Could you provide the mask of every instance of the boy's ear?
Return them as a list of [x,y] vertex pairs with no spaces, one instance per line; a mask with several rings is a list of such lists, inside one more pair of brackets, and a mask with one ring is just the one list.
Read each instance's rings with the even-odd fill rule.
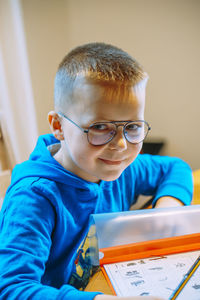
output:
[[60,140],[64,140],[64,134],[62,128],[61,121],[59,115],[54,111],[50,111],[48,114],[48,120],[50,127],[51,130],[56,139]]

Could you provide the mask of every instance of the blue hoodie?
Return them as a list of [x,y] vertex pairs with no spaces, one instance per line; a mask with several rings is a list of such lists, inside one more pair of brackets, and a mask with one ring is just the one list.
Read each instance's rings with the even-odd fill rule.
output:
[[98,293],[80,291],[68,283],[74,270],[74,264],[79,246],[88,232],[90,214],[99,213],[124,211],[129,210],[130,206],[136,202],[139,194],[153,195],[153,206],[161,196],[172,196],[178,198],[186,205],[190,204],[192,197],[192,177],[191,170],[187,164],[178,158],[155,156],[144,154],[138,156],[135,160],[122,174],[117,180],[107,182],[102,180],[99,184],[86,181],[63,168],[53,157],[47,147],[60,142],[51,135],[44,135],[39,138],[36,147],[28,161],[16,166],[13,170],[11,184],[6,194],[0,216],[0,299],[38,299],[55,299],[76,300],[93,299]]

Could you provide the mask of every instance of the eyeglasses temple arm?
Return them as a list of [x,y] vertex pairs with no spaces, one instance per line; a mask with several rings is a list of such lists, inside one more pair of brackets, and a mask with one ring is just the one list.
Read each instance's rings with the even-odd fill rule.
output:
[[65,115],[61,112],[58,112],[58,114],[65,118],[76,126],[84,132],[86,133],[89,131],[85,129],[84,129],[77,124]]

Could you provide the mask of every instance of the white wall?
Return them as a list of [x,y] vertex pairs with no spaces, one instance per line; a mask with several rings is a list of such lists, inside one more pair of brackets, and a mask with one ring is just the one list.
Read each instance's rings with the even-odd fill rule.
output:
[[102,41],[114,44],[126,50],[143,64],[150,76],[147,94],[146,118],[152,125],[151,137],[155,139],[162,138],[168,143],[165,149],[166,154],[178,156],[186,160],[191,165],[193,169],[200,168],[200,120],[199,116],[200,110],[200,92],[199,88],[200,72],[200,36],[199,32],[200,24],[200,0],[85,0],[21,0],[23,12],[29,61],[38,123],[40,133],[44,133],[49,131],[46,119],[47,112],[53,107],[53,81],[57,66],[61,59],[71,48],[83,43],[94,41]]

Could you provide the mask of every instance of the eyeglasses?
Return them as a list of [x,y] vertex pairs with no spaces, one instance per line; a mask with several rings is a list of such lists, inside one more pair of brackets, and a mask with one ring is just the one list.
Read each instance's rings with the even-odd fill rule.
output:
[[85,129],[81,127],[65,115],[63,113],[59,112],[58,114],[66,119],[76,126],[85,133],[87,133],[87,138],[89,143],[95,146],[103,145],[108,143],[114,138],[117,133],[117,130],[119,126],[123,126],[123,134],[127,141],[132,144],[138,144],[142,142],[146,137],[148,133],[151,128],[147,122],[143,120],[131,121],[124,121],[102,122],[97,122],[90,125],[88,129]]

